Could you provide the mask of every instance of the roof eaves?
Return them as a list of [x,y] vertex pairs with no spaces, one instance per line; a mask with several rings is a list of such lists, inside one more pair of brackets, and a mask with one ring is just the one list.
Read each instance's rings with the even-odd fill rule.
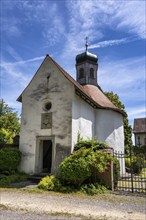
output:
[[100,105],[96,102],[84,92],[78,88],[76,86],[76,94],[78,95],[87,102],[93,107],[97,109],[101,109],[112,110],[122,114],[124,117],[127,117],[126,111],[125,113],[123,110],[116,108],[102,106]]

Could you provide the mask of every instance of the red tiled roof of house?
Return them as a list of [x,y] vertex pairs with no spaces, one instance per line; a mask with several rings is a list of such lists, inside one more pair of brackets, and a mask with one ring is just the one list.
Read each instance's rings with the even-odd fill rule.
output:
[[145,133],[146,131],[146,118],[136,118],[138,119],[134,119],[133,133]]
[[[115,106],[106,96],[98,87],[91,85],[87,85],[83,86],[81,85],[75,80],[55,61],[48,55],[47,55],[62,73],[70,82],[74,85],[78,95],[79,93],[82,99],[84,96],[84,100],[91,104],[95,107],[102,109],[108,109],[113,110],[120,113],[124,116],[126,116],[126,113],[120,109]],[[17,101],[22,101],[22,94],[18,97]]]

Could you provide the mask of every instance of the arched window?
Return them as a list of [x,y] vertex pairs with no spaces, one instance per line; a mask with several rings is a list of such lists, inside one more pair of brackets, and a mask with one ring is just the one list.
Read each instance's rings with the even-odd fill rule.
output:
[[94,78],[94,69],[92,68],[90,68],[90,78]]
[[82,68],[80,68],[79,73],[79,79],[84,78],[84,69]]

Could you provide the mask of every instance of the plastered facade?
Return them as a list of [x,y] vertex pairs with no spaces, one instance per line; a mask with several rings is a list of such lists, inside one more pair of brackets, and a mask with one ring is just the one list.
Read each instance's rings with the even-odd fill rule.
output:
[[[25,90],[22,95],[22,116],[21,120],[20,143],[20,150],[22,153],[22,158],[20,166],[20,170],[21,170],[27,173],[36,173],[41,172],[41,168],[42,160],[41,153],[42,149],[39,143],[42,140],[52,140],[53,145],[52,148],[52,172],[56,172],[58,166],[65,156],[68,156],[71,152],[71,132],[72,110],[71,112],[72,104],[72,98],[74,89],[70,82],[62,75],[56,67],[47,56],[46,58],[34,77],[28,86]],[[41,129],[41,114],[47,112],[52,113],[52,128],[48,129]],[[50,110],[46,111],[44,108],[44,106],[47,101],[51,102],[52,106]],[[48,75],[50,77],[47,79]]]

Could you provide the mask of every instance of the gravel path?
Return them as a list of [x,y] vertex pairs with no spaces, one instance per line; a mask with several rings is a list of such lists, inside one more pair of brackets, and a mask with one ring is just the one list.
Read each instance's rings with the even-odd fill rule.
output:
[[42,214],[26,213],[28,212],[20,211],[5,210],[1,210],[0,213],[0,219],[3,220],[82,220],[84,219],[79,217],[75,217],[59,216],[54,216]]
[[[64,215],[69,217],[67,219],[74,219],[72,220],[79,219],[102,219],[107,220],[105,219],[116,220],[146,220],[145,205],[145,198],[138,196],[127,196],[108,194],[110,195],[100,195],[97,197],[87,197],[89,196],[82,197],[60,194],[46,192],[42,193],[35,193],[26,191],[18,190],[6,190],[2,189],[0,192],[1,196],[1,207],[3,211],[7,206],[8,210],[26,211],[27,213],[44,214],[60,216],[62,217]],[[74,216],[74,217],[75,218],[70,218],[70,216]],[[27,219],[33,219],[32,217]],[[66,219],[64,216],[63,220]],[[75,216],[79,217],[77,219]]]

